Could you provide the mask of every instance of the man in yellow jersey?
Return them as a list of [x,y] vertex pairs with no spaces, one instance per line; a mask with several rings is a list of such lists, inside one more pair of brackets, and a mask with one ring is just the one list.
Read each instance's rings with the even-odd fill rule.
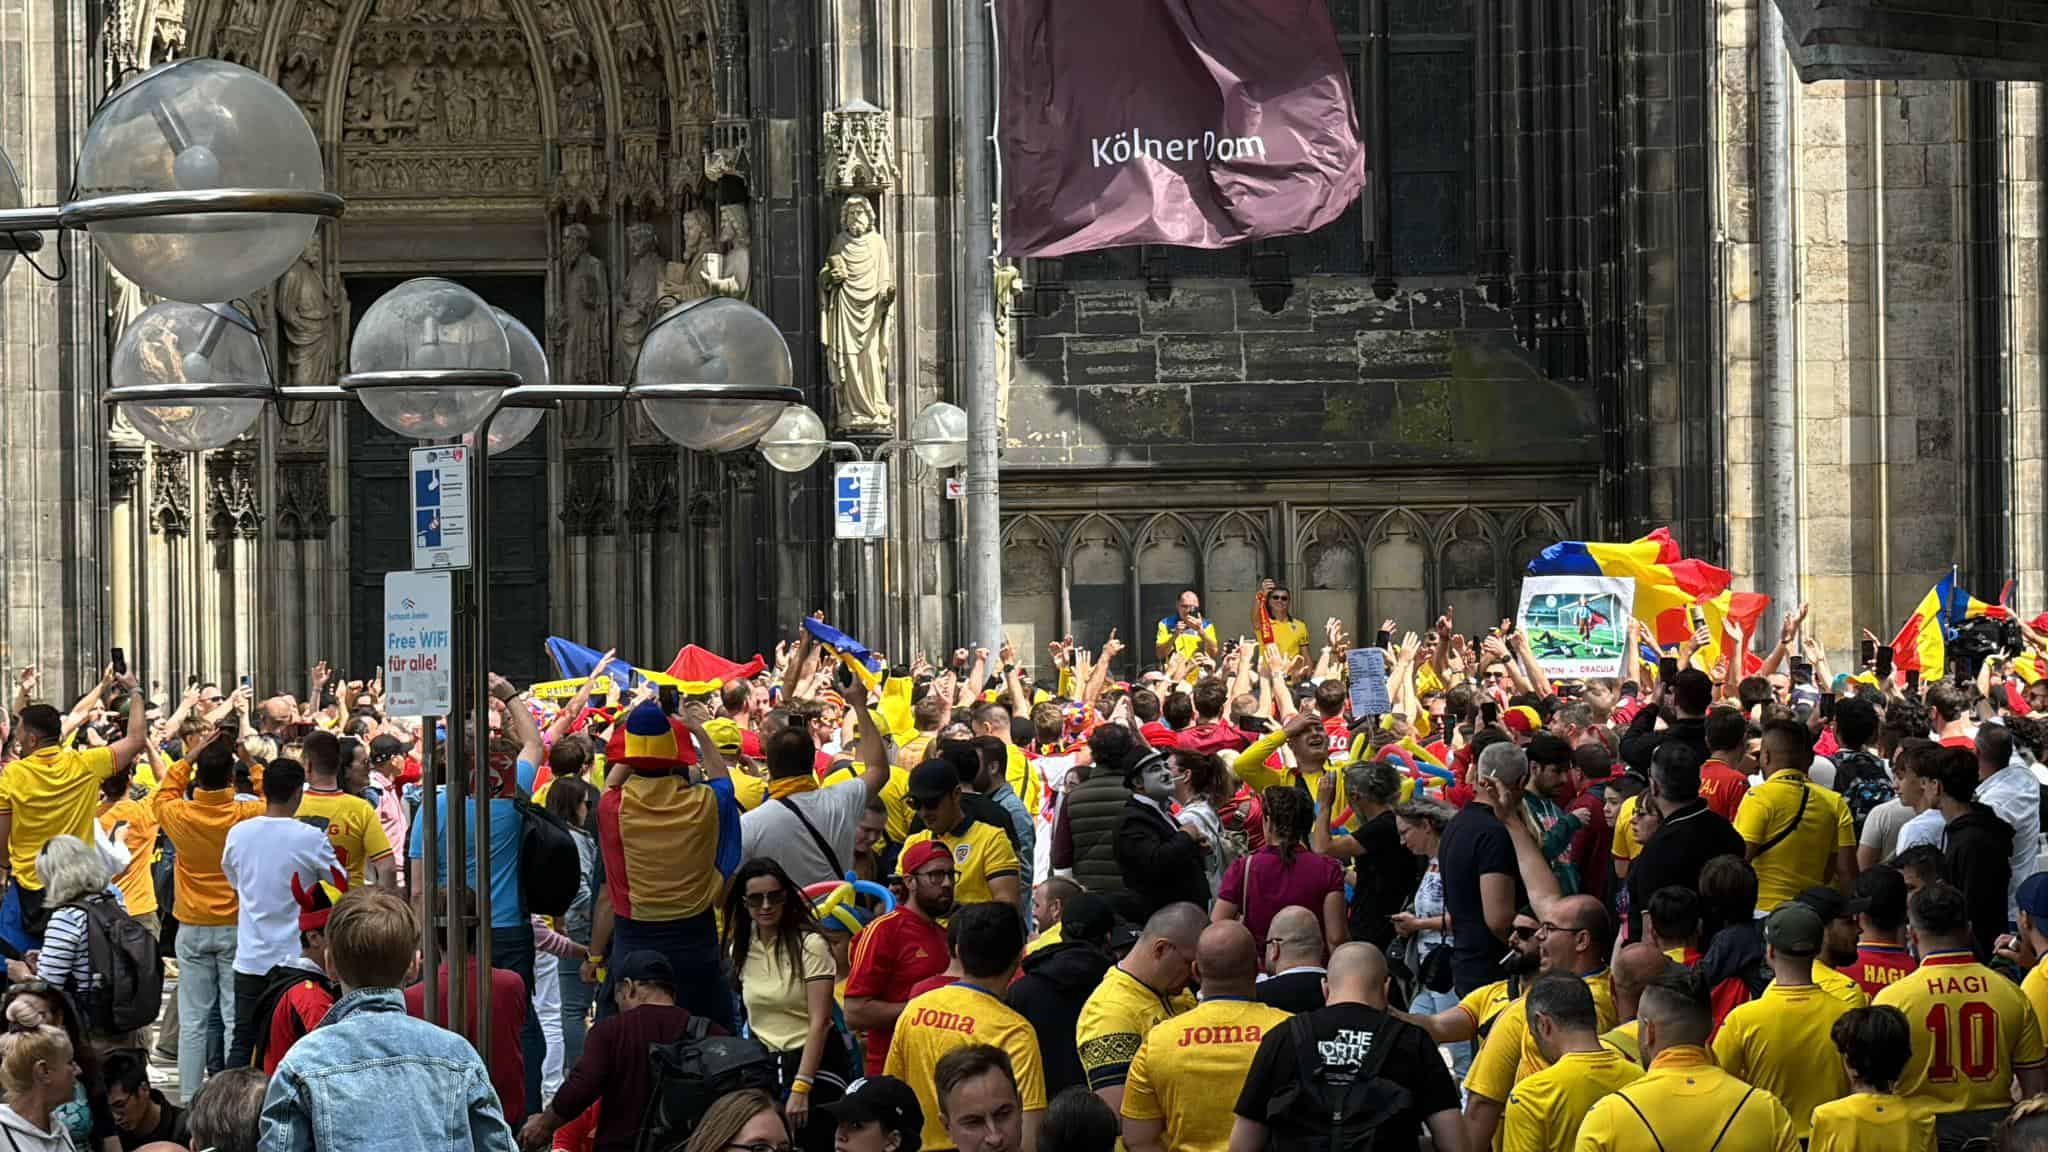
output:
[[1021,899],[1021,866],[1005,832],[990,822],[973,819],[962,810],[961,795],[964,789],[958,770],[950,760],[932,759],[918,765],[911,771],[908,794],[912,805],[927,828],[908,837],[904,849],[926,840],[937,840],[951,852],[957,872],[955,898],[959,903],[1001,902],[1017,908]]
[[1818,913],[1797,900],[1781,906],[1766,919],[1764,927],[1765,957],[1774,977],[1759,996],[1732,1009],[1713,1038],[1712,1051],[1716,1063],[1728,1073],[1776,1095],[1789,1111],[1797,1136],[1805,1141],[1810,1135],[1812,1109],[1847,1094],[1850,1086],[1839,1062],[1815,1058],[1828,1047],[1834,1022],[1854,1006],[1816,986],[1813,976],[1825,929]]
[[1271,635],[1270,641],[1283,661],[1290,662],[1298,656],[1310,656],[1308,630],[1306,624],[1292,616],[1292,603],[1290,591],[1269,577],[1261,580],[1253,619],[1258,625],[1262,641],[1267,630]]
[[[1601,901],[1589,896],[1574,895],[1551,901],[1543,913],[1536,939],[1544,974],[1579,975],[1596,1003],[1596,1031],[1605,1031],[1616,1024],[1610,979],[1605,965],[1612,948],[1613,923]],[[1475,1148],[1491,1146],[1509,1093],[1516,1083],[1549,1065],[1528,1029],[1528,1015],[1520,1004],[1510,1004],[1500,1015],[1466,1076],[1465,1130],[1469,1141]]]
[[1856,956],[1857,918],[1848,912],[1849,902],[1839,889],[1819,884],[1802,891],[1795,900],[1816,912],[1823,926],[1822,946],[1812,969],[1813,983],[1851,1008],[1870,1006],[1870,996],[1851,975],[1838,969],[1853,965]]
[[[1327,731],[1313,710],[1303,709],[1253,742],[1232,763],[1232,772],[1257,791],[1267,787],[1292,785],[1299,781],[1312,795],[1316,795],[1325,771],[1341,769],[1349,760],[1349,750],[1333,746]],[[1285,746],[1293,754],[1294,766],[1291,770],[1273,769],[1266,762]],[[1333,811],[1342,812],[1349,806],[1341,771],[1336,782]]]
[[925,1117],[923,1149],[953,1149],[942,1117],[935,1073],[940,1060],[953,1050],[983,1044],[999,1047],[1009,1056],[1023,1111],[1025,1147],[1032,1147],[1045,1103],[1045,1087],[1037,1040],[1029,1023],[1004,1003],[1000,994],[1008,985],[1023,954],[1024,939],[1021,921],[1014,906],[983,902],[957,907],[951,920],[950,935],[964,978],[913,998],[906,1004],[890,1043],[883,1073],[907,1082],[917,1094]]
[[1758,876],[1758,911],[1767,912],[1790,900],[1807,887],[1829,881],[1847,891],[1856,877],[1856,830],[1846,804],[1835,791],[1815,785],[1806,774],[1814,759],[1811,733],[1804,724],[1789,720],[1766,721],[1759,754],[1765,781],[1745,794],[1736,816],[1734,826],[1748,846],[1747,855]]
[[1970,1138],[1989,1135],[2010,1105],[2015,1078],[2026,1098],[2048,1091],[2048,1053],[2044,1053],[2041,1025],[2018,987],[1974,959],[1966,897],[1945,882],[1923,886],[1908,902],[1910,936],[1921,959],[1917,971],[1881,990],[1876,1003],[1900,1009],[1911,1028],[1912,1056],[1899,1080],[1898,1094],[1929,1107],[1936,1115],[1941,1148],[1958,1148]]
[[[1372,943],[1354,942],[1341,945],[1330,957],[1326,1005],[1265,1034],[1237,1096],[1228,1149],[1233,1152],[1307,1148],[1329,1138],[1333,1110],[1341,1121],[1359,1122],[1361,1110],[1383,1118],[1371,1135],[1378,1152],[1414,1152],[1426,1125],[1436,1152],[1464,1152],[1484,1146],[1468,1144],[1459,1125],[1457,1089],[1427,1035],[1386,1012],[1388,972],[1384,956]],[[1389,1109],[1400,1102],[1385,1096],[1389,1089],[1402,1093],[1406,1104],[1390,1116],[1373,1108],[1375,1102]],[[1315,1068],[1302,1067],[1302,1052],[1312,1053]]]
[[307,787],[295,818],[324,831],[348,874],[351,890],[367,882],[374,887],[394,886],[394,854],[376,810],[362,797],[341,790],[340,740],[330,732],[314,731],[305,738],[300,755],[307,774]]
[[1121,1106],[1123,1144],[1131,1152],[1227,1152],[1233,1123],[1233,1110],[1253,1058],[1265,1036],[1286,1023],[1291,1014],[1257,1002],[1253,997],[1258,969],[1255,941],[1239,921],[1213,924],[1200,934],[1194,972],[1204,994],[1199,1006],[1152,1028],[1131,1064]]
[[49,704],[32,704],[20,709],[16,739],[20,755],[0,778],[0,841],[5,843],[5,876],[17,893],[24,929],[39,938],[52,910],[43,908],[44,887],[34,863],[45,842],[58,835],[74,835],[91,844],[101,781],[128,767],[144,747],[147,738],[146,703],[132,675],[117,679],[129,696],[129,714],[123,737],[104,747],[75,750],[63,746],[65,716]]
[[1617,1017],[1621,1022],[1601,1035],[1602,1042],[1622,1052],[1639,1066],[1645,1065],[1641,1047],[1638,1013],[1641,994],[1648,984],[1677,962],[1649,942],[1635,942],[1619,948],[1613,963],[1611,982]]
[[1133,949],[1107,973],[1083,1005],[1075,1030],[1076,1046],[1088,1087],[1119,1114],[1131,1062],[1154,1026],[1195,1006],[1193,998],[1186,993],[1201,933],[1208,924],[1208,914],[1193,904],[1179,903],[1164,907],[1150,917]]
[[1599,1039],[1599,1023],[1595,1001],[1585,981],[1561,974],[1540,976],[1524,999],[1528,1031],[1550,1066],[1518,1082],[1507,1099],[1502,1132],[1502,1152],[1573,1152],[1581,1118],[1595,1100],[1640,1078],[1642,1070],[1625,1055],[1605,1047]]
[[1644,1056],[1649,1060],[1645,1076],[1593,1103],[1582,1120],[1575,1152],[1666,1152],[1670,1149],[1701,1149],[1710,1152],[1798,1152],[1799,1144],[1785,1106],[1766,1090],[1750,1086],[1715,1066],[1706,1048],[1713,1020],[1707,990],[1693,972],[1679,968],[1655,978],[1643,992],[1639,1015]]
[[1080,885],[1068,877],[1053,876],[1033,888],[1033,920],[1040,930],[1027,946],[1027,955],[1062,942],[1062,917],[1066,901],[1084,892]]
[[1191,589],[1183,591],[1177,599],[1175,612],[1161,619],[1156,626],[1155,645],[1157,657],[1162,663],[1177,653],[1192,661],[1198,653],[1205,652],[1213,658],[1219,655],[1218,635],[1214,623],[1202,616],[1199,595]]
[[2021,984],[2021,989],[2040,1022],[2048,1029],[2048,959],[2048,913],[2048,873],[2036,873],[2023,881],[2016,896],[2018,911],[2016,941],[2020,958],[2032,957],[2034,962]]

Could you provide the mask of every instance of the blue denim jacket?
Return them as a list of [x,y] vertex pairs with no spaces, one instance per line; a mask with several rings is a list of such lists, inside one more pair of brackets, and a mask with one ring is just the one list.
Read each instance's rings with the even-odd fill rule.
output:
[[270,1081],[261,1115],[260,1152],[516,1152],[517,1146],[481,1059],[462,1037],[406,1014],[402,992],[391,987],[352,990],[333,1006],[318,1028],[293,1044]]

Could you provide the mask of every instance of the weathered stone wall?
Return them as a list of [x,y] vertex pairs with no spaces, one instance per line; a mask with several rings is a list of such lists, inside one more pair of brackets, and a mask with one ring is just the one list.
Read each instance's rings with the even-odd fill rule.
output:
[[1103,281],[1075,283],[1048,315],[1027,318],[1003,459],[1005,470],[1065,467],[1202,467],[1259,471],[1307,467],[1364,477],[1376,469],[1453,466],[1504,469],[1540,467],[1597,470],[1601,456],[1597,404],[1587,382],[1550,380],[1513,336],[1509,315],[1470,289],[1418,289],[1381,301],[1364,278],[1299,279],[1282,309],[1270,314],[1242,281],[1176,280],[1169,299],[1155,301],[1142,283]]
[[[1859,628],[1893,629],[1951,564],[1971,565],[1965,525],[1969,494],[1968,375],[1971,346],[1967,264],[1965,87],[1945,81],[1833,81],[1797,85],[1792,110],[1795,274],[1794,328],[1799,458],[1799,574],[1818,634],[1837,651],[1852,646]],[[1754,0],[1720,0],[1717,153],[1726,292],[1727,352],[1724,407],[1729,559],[1740,584],[1757,572],[1764,368],[1759,359],[1756,212],[1756,10]],[[2041,599],[2041,397],[2037,92],[2033,85],[2000,85],[2005,104],[2006,393],[2012,408],[2012,472],[2008,489],[1985,499],[2008,514],[2021,580],[2018,603],[2037,606]],[[1973,593],[1995,597],[1997,581],[1986,576]]]

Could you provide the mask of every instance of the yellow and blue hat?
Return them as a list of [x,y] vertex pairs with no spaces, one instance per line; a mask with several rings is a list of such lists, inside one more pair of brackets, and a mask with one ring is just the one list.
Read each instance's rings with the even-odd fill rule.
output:
[[641,703],[628,712],[622,723],[615,723],[606,751],[607,763],[625,765],[635,770],[661,771],[696,765],[698,759],[693,740],[681,723],[668,715],[656,700]]

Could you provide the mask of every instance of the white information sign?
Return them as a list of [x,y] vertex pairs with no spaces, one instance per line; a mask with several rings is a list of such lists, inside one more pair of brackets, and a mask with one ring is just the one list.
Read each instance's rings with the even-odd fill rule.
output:
[[470,510],[468,490],[469,447],[462,445],[413,448],[410,454],[411,470],[412,518],[409,526],[413,542],[413,570],[418,571],[440,571],[470,568]]
[[392,571],[385,576],[385,711],[394,716],[443,716],[453,711],[453,577],[445,572]]
[[887,537],[887,475],[885,462],[843,462],[836,467],[834,483],[835,538],[843,540],[878,540]]

